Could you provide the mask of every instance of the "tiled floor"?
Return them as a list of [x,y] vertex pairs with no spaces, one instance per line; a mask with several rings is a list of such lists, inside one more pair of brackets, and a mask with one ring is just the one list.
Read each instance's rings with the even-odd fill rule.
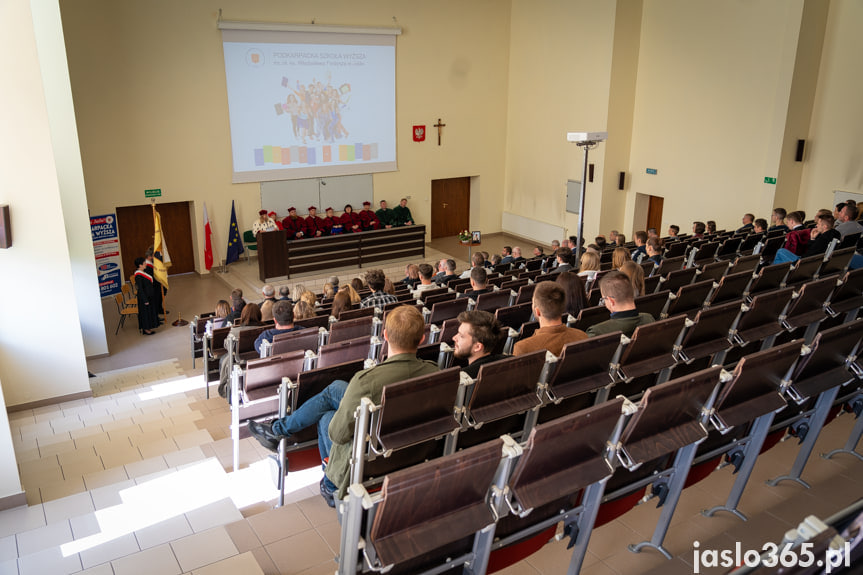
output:
[[[91,361],[93,398],[9,414],[28,506],[0,512],[0,574],[92,573],[101,575],[154,574],[302,573],[308,575],[334,572],[340,536],[338,520],[317,494],[319,469],[289,474],[288,505],[273,509],[276,492],[269,477],[265,450],[250,438],[241,441],[241,468],[233,471],[227,404],[217,396],[206,400],[199,361],[193,370],[189,350],[188,328],[165,326],[153,337],[141,337],[130,323],[115,337],[117,314],[105,304],[111,356]],[[685,491],[665,542],[675,559],[668,561],[655,552],[630,553],[625,545],[649,538],[660,510],[650,501],[594,532],[582,574],[693,573],[693,540],[699,540],[702,549],[726,549],[741,541],[744,548],[757,548],[767,540],[775,540],[809,513],[824,517],[863,495],[863,462],[841,455],[829,461],[813,456],[803,476],[814,486],[809,491],[791,483],[767,488],[763,480],[789,468],[797,450],[796,441],[785,442],[761,456],[740,506],[751,518],[746,524],[726,514],[706,519],[698,511],[725,500],[734,477],[726,467]],[[188,319],[225,297],[233,285],[243,285],[247,295],[260,288],[255,263],[233,263],[228,274],[211,277],[172,276],[168,302],[172,321],[178,313]],[[565,540],[549,543],[533,555],[501,572],[509,574],[564,574],[571,558]],[[827,426],[818,442],[816,453],[844,444],[854,420],[846,414]],[[430,261],[452,244],[463,267],[467,250],[449,240],[440,240],[427,250]],[[497,253],[505,242],[518,246],[518,240],[504,236],[486,236],[484,248]],[[404,263],[385,268],[392,277],[402,277]],[[316,290],[324,277],[298,279]],[[339,274],[345,281],[357,272]]]

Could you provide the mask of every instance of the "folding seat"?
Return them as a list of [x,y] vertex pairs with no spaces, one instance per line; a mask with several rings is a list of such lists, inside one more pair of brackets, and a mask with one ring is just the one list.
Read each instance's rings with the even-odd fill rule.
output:
[[761,261],[761,256],[756,254],[754,255],[741,256],[736,259],[727,273],[754,272],[757,268]]
[[[688,243],[683,241],[673,243],[667,246],[663,256],[663,262],[669,259],[673,260],[679,257],[683,257],[688,247]],[[683,261],[682,258],[679,262],[681,268],[683,265]]]
[[601,291],[597,285],[589,291],[587,299],[587,303],[588,307],[594,307],[598,306],[601,298]]
[[845,313],[844,321],[851,321],[856,317],[859,309],[863,304],[863,268],[846,272],[830,299],[830,304],[828,310],[831,315],[835,317]]
[[752,281],[743,294],[745,298],[751,299],[754,295],[779,289],[782,285],[791,268],[791,263],[787,262],[764,267],[753,277]]
[[840,242],[836,248],[837,250],[852,247],[856,248],[858,242],[861,238],[861,233],[860,232],[856,233],[848,234],[842,238]]
[[462,294],[464,294],[469,291],[473,289],[469,282],[468,284],[462,284],[450,289],[454,289],[458,295],[457,297],[463,297]]
[[629,398],[640,396],[645,389],[659,383],[663,383],[669,379],[673,367],[678,361],[678,352],[685,332],[686,316],[678,316],[673,318],[658,321],[637,327],[623,349],[616,366],[618,383],[614,385],[610,392],[611,395],[623,395]]
[[574,575],[580,572],[607,480],[612,474],[614,452],[607,447],[617,445],[626,415],[622,397],[536,426],[530,433],[509,479],[506,496],[507,507],[513,511],[499,520],[496,528],[494,549],[499,549],[536,536],[548,540],[547,531],[563,519],[565,534],[570,536],[573,549],[567,573]]
[[[656,267],[657,267],[655,263],[650,260],[648,260],[640,263],[639,265],[642,267],[645,278],[649,277],[653,272]],[[599,278],[597,276],[596,280],[597,282]]]
[[[468,392],[462,424],[462,430],[458,436],[458,447],[475,444],[506,433],[518,435],[529,432],[530,428],[535,421],[536,409],[542,404],[540,384],[546,362],[546,351],[539,351],[482,365],[478,375]],[[524,417],[529,410],[531,417]]]
[[803,357],[798,361],[786,392],[792,403],[775,417],[784,426],[790,425],[791,433],[801,441],[799,453],[789,473],[768,481],[768,485],[775,485],[784,480],[796,481],[808,489],[808,484],[800,478],[819,434],[842,387],[858,378],[863,372],[856,360],[863,332],[863,322],[855,321],[826,330],[817,334]]
[[407,302],[398,302],[385,305],[383,309],[383,315],[382,320],[385,324],[387,313],[393,309],[401,306],[408,305],[414,307],[418,311],[422,312],[425,306],[421,303],[413,303],[417,300],[411,300]]
[[219,364],[221,357],[227,353],[224,344],[225,340],[229,334],[232,327],[228,326],[213,329],[210,322],[208,322],[205,333],[203,337],[202,352],[204,364],[204,374],[206,385],[206,397],[209,398],[209,382],[215,381],[219,381]]
[[738,253],[742,255],[750,255],[755,248],[764,238],[764,234],[751,233],[743,239],[738,248]]
[[540,258],[528,260],[525,264],[525,268],[519,273],[519,277],[527,277],[531,278],[535,276],[522,274],[532,274],[540,271],[542,263],[542,259]]
[[194,316],[193,321],[189,323],[191,338],[191,349],[193,368],[195,370],[195,359],[203,357],[203,337],[206,330],[206,323],[212,319],[215,314],[214,312],[210,312]]
[[438,288],[430,289],[420,292],[419,299],[425,304],[428,298],[437,295],[446,294],[450,292],[450,287],[442,287]]
[[[700,366],[715,364],[723,364],[725,354],[733,346],[732,337],[732,331],[743,301],[738,300],[698,311],[693,323],[687,331],[680,345],[680,359],[688,364],[701,360],[695,365]],[[682,366],[678,365],[676,374],[680,371]]]
[[[724,505],[717,506],[702,512],[706,516],[711,516],[719,511],[727,511],[744,520],[745,516],[738,508],[739,502],[771,426],[776,412],[785,407],[787,403],[781,391],[790,377],[801,350],[801,342],[791,342],[742,357],[736,365],[731,380],[724,384],[717,399],[711,422],[716,431],[731,440],[722,443],[700,457],[710,460],[718,454],[723,454],[735,465],[737,476]],[[736,428],[747,430],[743,437],[737,437],[731,432]]]
[[539,321],[529,321],[524,323],[523,323],[514,335],[509,331],[509,336],[506,341],[503,353],[510,354],[513,352],[514,344],[519,341],[531,337],[535,331],[539,329]]
[[851,260],[856,252],[854,247],[841,249],[834,250],[828,259],[824,263],[818,273],[818,277],[821,278],[836,274],[842,275],[846,272]]
[[711,280],[714,282],[718,283],[724,275],[728,272],[730,265],[728,261],[720,261],[707,264],[698,269],[698,276],[694,279],[697,281],[702,281]]
[[767,263],[772,262],[778,250],[784,245],[785,241],[784,236],[778,236],[776,237],[769,237],[762,241],[755,249],[753,253],[761,256],[761,261]]
[[481,445],[389,474],[384,479],[380,492],[372,496],[360,485],[354,484],[350,486],[342,520],[338,572],[343,575],[365,571],[364,564],[373,569],[416,574],[431,570],[438,572],[441,564],[453,569],[469,563],[474,573],[485,573],[494,533],[493,527],[497,517],[490,499],[490,490],[503,491],[517,449],[510,438],[499,438]]
[[[376,315],[375,314],[376,307],[366,307],[368,308],[351,309],[342,311],[337,319],[341,321],[353,320]],[[412,297],[408,297],[407,300],[412,300]]]
[[592,326],[607,320],[610,318],[610,313],[606,307],[604,305],[581,309],[575,322],[568,323],[568,327],[571,327],[585,331]]
[[752,280],[752,276],[751,272],[739,272],[725,275],[714,289],[709,300],[706,304],[708,307],[725,303],[742,298],[743,297],[747,287]]
[[452,293],[447,293],[426,297],[423,303],[424,303],[425,307],[429,309],[433,306],[439,303],[451,301],[457,298],[458,294],[454,292],[450,292]]
[[335,322],[330,325],[329,335],[327,343],[332,344],[352,339],[364,337],[369,338],[373,336],[380,336],[382,321],[372,316],[367,316],[354,319]]
[[533,279],[534,283],[539,283],[543,281],[554,281],[556,278],[556,274],[552,273],[546,273],[537,276]]
[[[671,272],[683,269],[685,262],[685,257],[682,253],[677,256],[669,256],[667,251],[666,254],[663,258],[659,267],[653,272],[652,276],[664,276]],[[685,248],[685,243],[679,243],[674,245],[679,245]]]
[[272,342],[269,355],[278,355],[297,350],[310,351],[316,354],[320,345],[321,345],[323,334],[328,333],[320,328],[307,328],[296,331],[275,335]]
[[516,292],[522,287],[528,285],[529,279],[527,278],[519,278],[505,282],[503,282],[500,286],[501,291],[507,291],[511,290]]
[[454,453],[456,432],[460,428],[465,386],[461,385],[461,370],[454,367],[435,373],[417,377],[384,386],[379,406],[374,406],[371,401],[363,401],[357,415],[357,429],[362,431],[355,433],[353,452],[355,456],[351,462],[351,483],[362,483],[368,488],[386,474],[421,462],[426,459]]
[[689,252],[689,258],[687,262],[687,267],[700,266],[715,261],[715,257],[720,245],[719,242],[708,242],[701,245]]
[[494,312],[495,316],[502,325],[508,328],[516,330],[525,322],[530,321],[533,311],[531,301],[511,306],[497,308]]
[[496,265],[492,267],[493,272],[501,274],[507,272],[511,269],[512,265],[511,263],[502,263]]
[[432,304],[430,319],[428,322],[437,325],[448,319],[456,318],[462,311],[466,311],[472,300],[469,298],[461,298]]
[[655,318],[660,318],[668,303],[671,292],[667,290],[663,290],[658,292],[635,298],[635,302],[636,310],[640,313],[647,313]]
[[680,287],[687,285],[693,282],[696,277],[698,269],[694,268],[687,268],[687,269],[670,272],[665,276],[661,278],[660,283],[656,291],[663,290],[668,290],[673,293],[676,293]]
[[816,277],[817,273],[823,262],[824,258],[821,254],[804,258],[802,258],[796,262],[782,283],[781,287],[798,287],[802,284],[812,280]]
[[[654,293],[660,288],[663,277],[659,275],[655,274],[645,278],[645,295]],[[598,284],[596,287],[599,288]]]
[[376,357],[382,343],[379,338],[366,336],[320,346],[316,364],[316,368],[328,367],[336,364],[343,363],[358,359],[370,359]]
[[790,302],[794,292],[791,287],[756,295],[749,304],[742,306],[738,319],[734,326],[734,342],[741,348],[749,344],[761,341],[761,350],[766,349],[772,346],[777,335],[783,331],[784,312]]
[[454,290],[459,291],[458,288],[462,286],[470,286],[470,277],[466,278],[460,279],[455,279],[448,282],[447,287]]
[[501,290],[480,295],[475,298],[475,304],[473,309],[477,310],[486,311],[493,313],[496,309],[501,308],[508,307],[516,297],[516,293],[510,290]]
[[715,255],[716,260],[730,260],[736,257],[744,239],[742,236],[738,236],[730,238],[724,240],[719,247]]
[[827,317],[827,310],[831,296],[836,286],[835,278],[824,278],[826,279],[812,281],[801,286],[797,290],[788,309],[784,312],[783,325],[789,333],[801,328],[806,327],[803,337],[805,343],[809,343],[813,340],[821,322]]
[[[658,385],[647,390],[638,405],[637,410],[626,424],[621,436],[617,457],[626,471],[656,469],[655,473],[642,477],[634,475],[631,483],[622,485],[606,496],[610,498],[620,497],[623,493],[636,490],[650,483],[654,497],[658,495],[662,509],[650,540],[627,546],[631,551],[638,552],[647,547],[655,549],[671,560],[671,554],[662,546],[699,445],[708,437],[707,426],[722,376],[722,369],[717,366]],[[624,473],[615,475],[626,477]]]
[[313,327],[318,328],[322,327],[327,329],[329,325],[329,315],[323,315],[312,318],[294,321],[295,326],[303,328],[308,328]]
[[228,350],[232,358],[232,362],[242,364],[247,360],[264,356],[254,350],[254,343],[262,332],[275,327],[271,324],[268,325],[251,327],[241,330],[237,337],[232,337],[225,340],[232,341],[232,347]]
[[676,294],[670,296],[671,300],[663,317],[674,317],[680,315],[685,315],[691,319],[702,309],[714,286],[713,281],[709,280],[701,281],[680,287]]

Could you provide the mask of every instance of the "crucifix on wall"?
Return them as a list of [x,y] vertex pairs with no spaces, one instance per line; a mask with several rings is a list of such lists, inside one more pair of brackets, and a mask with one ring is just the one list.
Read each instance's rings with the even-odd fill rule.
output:
[[433,127],[437,128],[438,132],[438,144],[440,147],[441,143],[441,140],[442,128],[446,126],[446,124],[442,123],[442,122],[441,118],[438,118],[437,124],[434,124]]

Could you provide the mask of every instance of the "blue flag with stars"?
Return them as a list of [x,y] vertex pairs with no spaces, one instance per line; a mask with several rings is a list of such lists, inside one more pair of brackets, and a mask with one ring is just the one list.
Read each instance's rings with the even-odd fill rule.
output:
[[230,220],[228,243],[226,255],[226,265],[238,260],[244,249],[240,232],[238,227],[234,204],[232,200],[231,222]]

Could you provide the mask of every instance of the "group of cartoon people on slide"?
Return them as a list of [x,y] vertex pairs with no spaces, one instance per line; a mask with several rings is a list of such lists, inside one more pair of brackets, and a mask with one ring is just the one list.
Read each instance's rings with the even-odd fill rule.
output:
[[326,85],[313,79],[309,84],[304,85],[297,82],[282,107],[283,111],[290,115],[293,134],[296,139],[300,140],[305,144],[310,140],[329,142],[348,137],[348,132],[342,123],[341,112],[348,102],[342,98],[350,95],[350,84],[344,84],[339,88],[334,87],[328,81]]

